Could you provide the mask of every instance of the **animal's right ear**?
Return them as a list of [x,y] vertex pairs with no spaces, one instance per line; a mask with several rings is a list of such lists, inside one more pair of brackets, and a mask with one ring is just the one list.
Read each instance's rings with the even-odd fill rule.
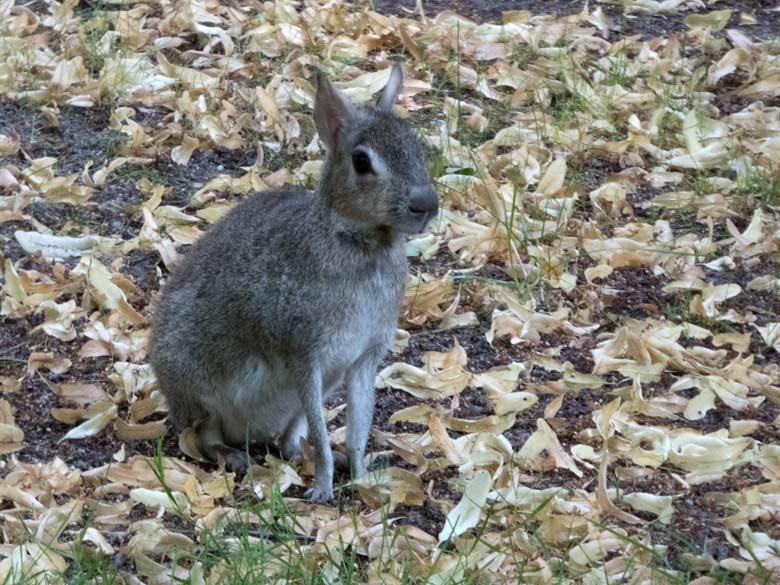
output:
[[377,107],[382,110],[391,111],[398,98],[403,82],[403,71],[400,64],[397,60],[393,65],[388,82],[382,91],[377,101]]
[[344,135],[347,128],[351,122],[354,115],[354,107],[348,99],[333,86],[322,71],[315,69],[312,80],[316,85],[316,93],[314,107],[314,118],[317,130],[321,139],[328,149],[332,151],[336,149]]

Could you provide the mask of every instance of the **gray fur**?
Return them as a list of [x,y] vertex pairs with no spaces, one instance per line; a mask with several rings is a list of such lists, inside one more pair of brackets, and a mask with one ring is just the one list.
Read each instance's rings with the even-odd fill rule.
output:
[[397,62],[392,68],[390,77],[387,84],[377,100],[377,108],[387,111],[390,111],[397,100],[397,97],[401,89],[403,81],[403,74],[400,66]]
[[[407,125],[385,108],[351,105],[318,71],[314,118],[327,152],[320,182],[315,193],[292,189],[249,196],[213,226],[193,247],[165,284],[153,323],[150,358],[177,427],[194,425],[202,452],[213,460],[221,456],[231,470],[246,468],[245,443],[278,441],[286,458],[298,453],[301,437],[307,435],[315,454],[315,480],[306,497],[323,502],[332,499],[333,462],[322,405],[324,397],[341,385],[346,385],[348,402],[347,452],[354,477],[365,473],[364,453],[373,414],[375,372],[395,333],[407,270],[403,234],[423,230],[436,211],[437,202],[426,172],[422,147]],[[353,167],[352,151],[361,146],[377,160],[377,174],[359,175]],[[400,87],[397,77],[390,88],[393,100]]]

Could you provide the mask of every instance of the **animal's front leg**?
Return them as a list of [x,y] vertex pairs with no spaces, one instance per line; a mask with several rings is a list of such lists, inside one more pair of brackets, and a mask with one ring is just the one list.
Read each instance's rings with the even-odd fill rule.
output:
[[313,448],[315,457],[315,476],[313,485],[304,495],[309,499],[323,503],[333,500],[333,458],[329,442],[325,413],[323,407],[322,375],[317,369],[313,369],[299,375],[300,385],[300,396],[309,430],[309,439]]
[[365,353],[352,367],[347,374],[346,384],[348,405],[347,420],[347,453],[353,478],[358,478],[366,474],[366,466],[364,461],[366,446],[373,418],[374,406],[374,381],[378,364],[384,351],[378,347]]

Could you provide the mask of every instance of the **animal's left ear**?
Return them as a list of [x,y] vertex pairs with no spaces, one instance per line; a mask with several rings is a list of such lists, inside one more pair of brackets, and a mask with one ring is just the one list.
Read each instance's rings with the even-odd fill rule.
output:
[[354,117],[354,108],[347,98],[332,85],[323,72],[315,68],[312,80],[316,83],[317,89],[314,104],[314,120],[319,135],[326,147],[332,152],[341,144],[346,130],[350,125]]
[[376,106],[382,110],[390,111],[396,102],[402,86],[403,80],[403,72],[400,64],[397,62],[393,65],[388,82],[382,91],[377,101]]

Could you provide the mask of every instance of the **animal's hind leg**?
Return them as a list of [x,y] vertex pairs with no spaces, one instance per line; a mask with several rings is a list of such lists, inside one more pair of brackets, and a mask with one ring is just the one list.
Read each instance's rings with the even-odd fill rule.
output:
[[[308,425],[305,414],[301,413],[292,420],[280,438],[281,451],[284,458],[289,461],[294,459],[301,451],[300,439],[306,437],[308,433]],[[341,471],[348,469],[348,461],[345,455],[339,452],[333,451],[334,468]]]
[[219,454],[223,457],[227,469],[235,472],[240,471],[244,471],[254,462],[247,453],[239,449],[226,444],[222,430],[221,421],[212,415],[210,415],[194,427],[197,434],[199,447],[202,453],[211,460],[216,461]]
[[308,424],[305,416],[302,412],[294,418],[289,424],[282,435],[280,441],[282,456],[287,460],[291,460],[301,452],[300,438],[307,436],[308,430]]

